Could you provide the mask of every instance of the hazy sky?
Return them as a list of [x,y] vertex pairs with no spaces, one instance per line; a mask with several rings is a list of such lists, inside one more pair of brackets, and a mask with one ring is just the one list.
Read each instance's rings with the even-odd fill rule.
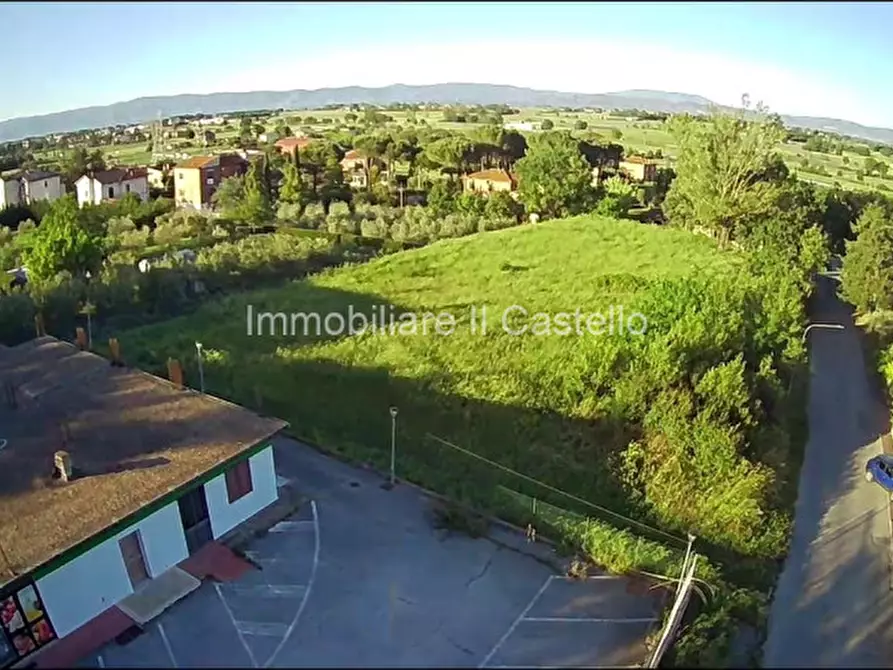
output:
[[455,82],[495,83],[574,92],[601,92],[643,88],[699,94],[721,104],[737,104],[743,92],[780,113],[838,117],[870,125],[893,127],[893,3],[428,3],[35,3],[0,3],[0,25],[6,65],[0,88],[0,119],[113,103],[144,96],[188,93]]

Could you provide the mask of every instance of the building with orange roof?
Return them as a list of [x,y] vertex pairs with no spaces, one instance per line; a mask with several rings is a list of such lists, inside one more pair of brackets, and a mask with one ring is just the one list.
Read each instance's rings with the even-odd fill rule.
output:
[[497,191],[505,191],[511,193],[517,189],[517,176],[502,169],[487,169],[466,175],[462,177],[464,189],[467,192],[483,193],[484,194]]
[[233,154],[223,154],[216,156],[195,156],[177,164],[174,168],[174,193],[176,205],[180,207],[191,207],[197,209],[210,208],[212,197],[224,179],[246,173],[248,163],[244,158]]
[[293,158],[295,157],[296,153],[303,150],[312,142],[311,138],[305,137],[289,137],[280,139],[273,144],[280,152],[288,154]]
[[639,182],[650,182],[656,179],[657,166],[653,160],[639,156],[630,156],[619,162],[619,170],[624,173],[630,178]]

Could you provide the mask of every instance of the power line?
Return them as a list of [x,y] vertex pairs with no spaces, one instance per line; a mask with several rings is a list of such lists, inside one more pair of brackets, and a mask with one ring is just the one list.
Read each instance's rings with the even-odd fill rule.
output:
[[625,521],[638,527],[660,535],[684,546],[688,544],[686,540],[659,529],[652,527],[645,523],[628,517],[561,490],[544,482],[523,474],[499,463],[451,443],[428,432],[427,436],[445,445],[497,468],[563,496],[603,513]]

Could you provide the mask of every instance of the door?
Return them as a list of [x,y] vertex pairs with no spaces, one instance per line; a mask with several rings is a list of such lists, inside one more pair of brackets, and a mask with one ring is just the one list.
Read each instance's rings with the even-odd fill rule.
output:
[[124,561],[126,569],[132,585],[134,589],[140,584],[146,581],[150,578],[142,548],[138,530],[123,537],[119,540],[119,545]]
[[213,539],[211,529],[209,515],[203,486],[199,486],[186,494],[178,500],[178,505],[181,519],[185,533],[187,546],[191,556],[199,549]]

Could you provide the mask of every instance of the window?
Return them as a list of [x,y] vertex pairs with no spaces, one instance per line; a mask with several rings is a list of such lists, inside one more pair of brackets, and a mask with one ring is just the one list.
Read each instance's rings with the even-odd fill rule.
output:
[[48,188],[48,182],[46,181],[44,181],[44,188]]
[[131,190],[131,186],[129,183],[125,185],[125,189],[128,194]]
[[45,612],[43,604],[35,584],[31,582],[16,593],[9,591],[0,598],[0,667],[6,667],[53,640],[56,636],[52,626]]
[[114,198],[114,187],[109,187],[108,190],[108,198]]
[[250,465],[248,460],[244,460],[237,464],[225,473],[225,478],[229,504],[232,503],[250,493],[253,489],[251,478]]

